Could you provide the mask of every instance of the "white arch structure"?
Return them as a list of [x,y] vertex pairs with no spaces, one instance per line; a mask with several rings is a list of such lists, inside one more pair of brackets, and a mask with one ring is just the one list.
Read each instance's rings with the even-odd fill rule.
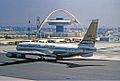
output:
[[62,9],[59,9],[55,10],[48,14],[48,16],[41,22],[39,30],[36,31],[39,32],[43,26],[47,21],[50,16],[55,13],[59,11],[63,12],[64,13],[70,17],[74,18],[77,23],[81,26],[83,31],[84,31],[84,29],[82,25],[78,19],[72,14],[66,10]]

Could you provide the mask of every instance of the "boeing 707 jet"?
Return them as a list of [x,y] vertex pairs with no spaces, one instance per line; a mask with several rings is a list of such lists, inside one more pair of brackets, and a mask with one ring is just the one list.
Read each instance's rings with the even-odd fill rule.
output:
[[96,34],[98,23],[98,19],[93,19],[91,23],[82,41],[78,44],[77,45],[69,44],[63,43],[65,44],[49,43],[29,42],[25,42],[21,43],[16,46],[16,51],[8,51],[6,54],[7,57],[14,58],[26,58],[26,55],[32,55],[39,56],[42,60],[45,57],[51,57],[56,58],[56,60],[68,57],[78,56],[87,57],[93,56],[93,52],[97,51],[96,50],[95,44],[96,38]]

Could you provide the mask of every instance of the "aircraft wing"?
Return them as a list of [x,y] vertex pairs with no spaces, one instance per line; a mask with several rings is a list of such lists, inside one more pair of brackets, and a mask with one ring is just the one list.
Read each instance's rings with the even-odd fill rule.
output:
[[44,53],[36,51],[21,51],[13,50],[15,51],[11,50],[13,51],[6,51],[7,53],[18,54],[30,54],[30,55],[34,54],[41,55],[46,55]]
[[14,54],[18,54],[31,55],[44,56],[48,56],[55,57],[57,56],[49,53],[50,52],[46,52],[42,51],[44,52],[36,51],[23,51],[13,50],[11,51],[5,51],[8,53]]

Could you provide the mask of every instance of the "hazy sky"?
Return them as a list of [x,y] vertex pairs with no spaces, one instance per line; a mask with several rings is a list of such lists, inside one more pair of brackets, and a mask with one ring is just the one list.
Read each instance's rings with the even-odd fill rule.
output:
[[98,18],[100,21],[100,26],[105,26],[116,27],[120,26],[120,0],[0,0],[0,25],[26,25],[28,24],[28,20],[31,20],[32,24],[35,24],[36,17],[38,16],[42,19],[47,16],[50,12],[56,9],[63,9],[67,10],[76,16],[84,26],[87,26],[89,23],[91,19],[93,19]]

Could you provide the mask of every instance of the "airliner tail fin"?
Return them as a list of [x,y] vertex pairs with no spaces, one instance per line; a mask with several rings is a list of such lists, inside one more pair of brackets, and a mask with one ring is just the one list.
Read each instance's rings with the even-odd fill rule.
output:
[[79,46],[89,46],[94,47],[96,39],[96,36],[98,24],[98,19],[96,19],[92,20],[92,21],[83,39],[80,43]]

